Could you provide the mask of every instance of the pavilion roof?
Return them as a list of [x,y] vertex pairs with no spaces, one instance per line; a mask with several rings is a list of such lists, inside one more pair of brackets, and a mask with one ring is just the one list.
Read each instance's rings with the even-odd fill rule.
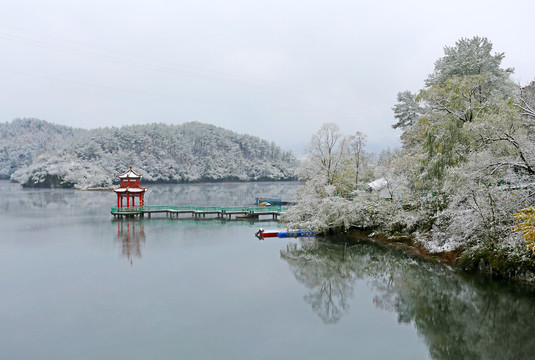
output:
[[114,192],[119,193],[141,193],[146,191],[148,189],[145,187],[137,187],[128,186],[124,187],[121,187],[113,189]]
[[129,170],[125,173],[123,174],[118,176],[118,178],[123,179],[138,179],[142,177],[142,175],[137,173],[136,172],[132,170],[132,166],[130,166]]

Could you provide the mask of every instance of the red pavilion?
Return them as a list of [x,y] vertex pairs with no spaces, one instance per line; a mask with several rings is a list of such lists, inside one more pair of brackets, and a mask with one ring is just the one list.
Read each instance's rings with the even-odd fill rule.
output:
[[[121,180],[121,186],[117,188],[113,189],[117,196],[117,208],[131,208],[135,207],[135,199],[139,197],[138,203],[140,208],[144,206],[144,194],[147,188],[139,186],[140,179],[142,175],[137,173],[132,170],[132,166],[130,166],[129,170],[125,173],[117,177]],[[126,206],[124,206],[124,200],[126,197]]]

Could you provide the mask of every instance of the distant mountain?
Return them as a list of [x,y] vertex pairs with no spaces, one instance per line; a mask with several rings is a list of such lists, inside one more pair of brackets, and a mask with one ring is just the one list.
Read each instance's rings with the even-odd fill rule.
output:
[[8,123],[0,123],[0,176],[30,187],[71,187],[83,189],[90,188],[109,187],[117,181],[117,175],[127,170],[129,166],[143,175],[143,183],[181,183],[185,182],[287,180],[296,179],[297,160],[291,152],[284,151],[274,143],[253,136],[240,134],[212,125],[194,122],[177,125],[155,124],[105,128],[90,130],[75,129],[34,119],[18,119]]

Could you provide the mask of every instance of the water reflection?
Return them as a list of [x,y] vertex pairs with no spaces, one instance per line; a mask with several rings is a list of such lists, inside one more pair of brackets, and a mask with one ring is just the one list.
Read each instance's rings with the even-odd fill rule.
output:
[[281,257],[289,263],[297,280],[311,290],[304,299],[325,323],[335,323],[348,311],[351,300],[355,295],[353,290],[356,282],[363,279],[376,294],[373,302],[378,308],[397,313],[399,323],[412,323],[428,344],[430,355],[435,359],[519,359],[532,358],[535,354],[535,343],[531,338],[535,313],[535,290],[531,287],[510,283],[506,284],[480,276],[461,275],[442,265],[429,263],[413,257],[394,249],[367,242],[338,245],[309,238],[297,244],[291,244],[281,251]]
[[34,210],[47,210],[78,209],[82,210],[86,213],[93,214],[98,213],[102,208],[102,203],[108,202],[112,205],[112,198],[110,192],[98,191],[87,192],[68,189],[22,189],[20,185],[7,182],[8,181],[0,181],[0,189],[3,195],[2,202],[0,202],[0,210],[7,212],[12,212]]
[[315,239],[302,239],[299,245],[294,243],[288,245],[285,250],[281,250],[281,257],[291,265],[296,279],[310,289],[310,293],[306,295],[304,299],[320,317],[326,323],[335,323],[339,321],[343,314],[349,310],[349,301],[353,296],[353,284],[356,273],[347,266],[351,263],[345,259],[345,247],[338,247],[323,246]]
[[254,204],[256,197],[269,196],[282,199],[285,201],[293,201],[297,190],[302,186],[300,182],[271,182],[237,183],[210,183],[188,184],[164,185],[149,185],[146,204],[151,205],[159,204],[172,205],[221,206],[241,206]]
[[[170,205],[225,206],[241,206],[254,204],[256,197],[271,196],[288,201],[294,201],[297,190],[302,186],[300,182],[258,182],[254,183],[215,183],[181,184],[166,185],[162,184],[147,185],[149,189],[146,195],[146,205]],[[112,190],[94,191],[81,191],[69,189],[22,189],[20,185],[0,180],[0,189],[3,195],[0,210],[5,211],[17,211],[23,209],[79,209],[94,214],[105,212],[116,205],[116,197]]]
[[229,220],[217,218],[198,218],[194,219],[188,214],[183,217],[169,217],[162,213],[154,214],[151,218],[127,217],[117,217],[112,219],[113,227],[109,229],[108,233],[120,246],[122,254],[132,265],[135,259],[141,259],[143,250],[147,242],[147,237],[146,232],[148,232],[148,242],[154,241],[159,234],[165,233],[171,231],[180,232],[182,236],[187,232],[193,232],[192,239],[199,235],[199,229],[203,231],[212,230],[222,226],[230,228],[243,227],[251,228],[250,234],[252,239],[255,239],[254,235],[254,231],[267,224],[275,224],[276,222],[271,219],[260,219],[250,218]]
[[142,254],[142,248],[144,245],[146,240],[145,235],[144,222],[137,221],[119,220],[117,223],[117,239],[121,245],[122,255],[128,259],[131,264],[133,264],[133,258],[141,258]]

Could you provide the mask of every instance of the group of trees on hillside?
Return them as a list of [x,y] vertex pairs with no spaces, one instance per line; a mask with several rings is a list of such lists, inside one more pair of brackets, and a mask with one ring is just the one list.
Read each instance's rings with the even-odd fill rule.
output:
[[73,140],[75,136],[80,136],[84,131],[65,126],[51,124],[45,121],[34,119],[17,119],[9,123],[0,123],[0,179],[9,179],[14,172],[21,168],[30,166],[38,155],[46,151],[57,151]]
[[[501,67],[504,53],[492,53],[492,45],[485,37],[461,38],[453,47],[444,47],[444,56],[436,61],[434,70],[425,80],[425,87],[414,93],[405,90],[399,93],[393,109],[395,121],[393,128],[401,130],[402,146],[389,161],[379,164],[373,169],[374,177],[384,179],[388,192],[354,192],[356,198],[352,201],[347,199],[344,182],[337,180],[335,174],[343,174],[343,150],[331,155],[329,144],[333,144],[331,137],[318,133],[311,143],[310,159],[330,159],[316,163],[315,168],[326,172],[323,178],[308,182],[303,191],[301,200],[306,206],[294,208],[286,217],[294,226],[303,225],[321,231],[342,230],[354,227],[365,229],[377,229],[400,235],[410,235],[431,251],[462,251],[461,262],[465,267],[476,267],[483,264],[515,273],[520,272],[533,263],[520,235],[510,232],[514,222],[514,214],[534,203],[535,187],[535,121],[535,82],[521,88],[510,79],[514,69]],[[320,152],[315,144],[322,144]]]
[[130,165],[144,175],[143,180],[147,183],[174,183],[208,181],[234,181],[291,180],[296,178],[297,160],[291,152],[285,151],[273,143],[253,136],[239,134],[212,125],[194,122],[177,125],[153,124],[83,130],[68,128],[33,119],[19,119],[9,123],[1,124],[0,175],[27,186],[44,187],[64,187],[87,188],[110,187],[117,180],[116,176],[127,170]]

